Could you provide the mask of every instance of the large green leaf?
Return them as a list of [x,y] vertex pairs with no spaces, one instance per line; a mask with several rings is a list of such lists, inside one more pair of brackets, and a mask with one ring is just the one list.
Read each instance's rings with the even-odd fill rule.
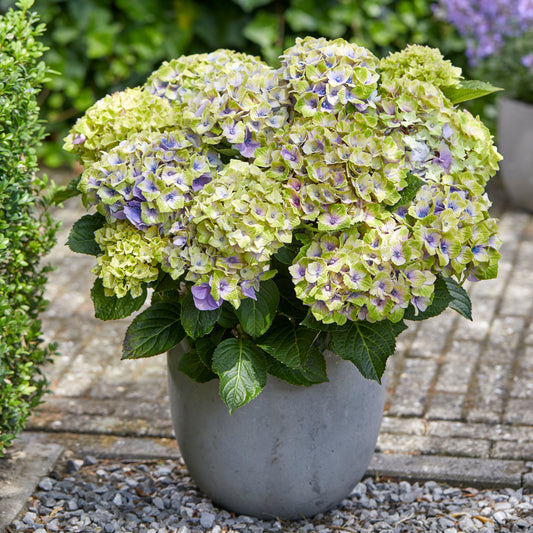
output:
[[189,291],[182,300],[181,305],[181,322],[186,334],[194,339],[205,336],[211,332],[220,316],[221,312],[220,308],[208,311],[204,311],[197,309],[194,303],[194,299],[192,293]]
[[274,281],[268,280],[261,283],[259,291],[256,294],[257,300],[247,298],[241,301],[241,304],[235,312],[244,331],[249,335],[255,338],[260,336],[266,332],[273,322],[280,298],[278,289]]
[[230,338],[223,341],[218,345],[213,354],[213,371],[220,377],[220,395],[227,406],[231,415],[238,408],[246,404],[260,393],[266,384],[266,362],[264,353],[252,341],[245,339]]
[[217,378],[217,376],[208,368],[204,365],[198,354],[194,349],[185,353],[179,358],[177,368],[195,381],[200,383],[204,383]]
[[99,213],[97,213],[90,215],[85,215],[74,224],[71,230],[66,244],[68,245],[73,252],[91,255],[98,255],[102,252],[95,239],[94,233],[104,225],[105,221],[105,217]]
[[294,258],[298,255],[300,247],[298,245],[290,244],[285,244],[285,245],[278,250],[278,251],[273,254],[273,256],[276,260],[285,265],[292,265]]
[[216,348],[221,341],[226,331],[226,329],[217,325],[210,334],[199,338],[195,342],[195,348],[199,358],[207,368],[211,369],[213,353]]
[[389,321],[385,320],[379,322],[371,323],[364,321],[349,322],[348,326],[331,334],[334,348],[341,358],[353,362],[365,378],[381,382],[381,378],[385,370],[386,362],[389,356],[393,354],[396,346],[394,329]]
[[179,303],[159,302],[152,305],[133,320],[127,330],[123,345],[123,359],[133,359],[153,356],[167,351],[178,344],[186,335],[180,324],[180,308]]
[[442,89],[444,94],[453,104],[457,104],[466,101],[479,98],[495,92],[501,91],[504,89],[491,85],[490,83],[477,80],[465,80],[457,87],[447,87]]
[[307,360],[313,343],[320,333],[304,327],[295,327],[293,323],[287,318],[283,317],[278,317],[273,323],[272,327],[261,337],[257,340],[257,344],[270,355],[282,363],[293,369],[298,368]]
[[446,284],[447,289],[452,299],[449,304],[449,307],[453,309],[467,319],[472,320],[472,304],[469,296],[463,287],[458,284],[456,280],[450,277],[442,278]]
[[106,296],[103,285],[102,280],[97,278],[91,290],[91,297],[93,301],[95,312],[95,317],[105,321],[125,318],[141,308],[146,299],[147,293],[145,288],[141,296],[134,298],[128,293],[123,298],[118,298],[115,296]]
[[452,297],[443,278],[441,276],[437,276],[434,287],[434,291],[432,303],[427,307],[425,311],[419,311],[417,315],[414,308],[411,303],[406,310],[404,315],[404,319],[407,320],[419,321],[439,315],[446,309],[452,300]]
[[301,386],[309,386],[320,383],[328,382],[325,359],[322,353],[319,349],[314,348],[309,351],[308,357],[304,364],[299,369],[292,369],[270,356],[267,361],[267,367],[268,373],[291,384]]

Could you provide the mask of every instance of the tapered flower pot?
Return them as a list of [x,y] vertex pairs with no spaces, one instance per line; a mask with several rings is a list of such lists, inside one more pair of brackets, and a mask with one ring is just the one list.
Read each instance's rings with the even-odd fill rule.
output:
[[331,353],[325,352],[329,382],[307,388],[294,386],[268,375],[267,387],[256,398],[230,415],[218,394],[218,380],[199,385],[176,368],[182,350],[178,346],[168,353],[169,385],[173,424],[180,451],[190,474],[201,490],[211,498],[215,504],[236,513],[250,515],[265,519],[295,519],[325,511],[344,499],[365,473],[374,451],[383,412],[385,392],[384,386],[363,378],[354,366]]
[[533,105],[509,99],[503,98],[499,104],[498,127],[498,148],[504,159],[500,162],[500,173],[504,187],[512,203],[517,206],[527,210],[533,213]]

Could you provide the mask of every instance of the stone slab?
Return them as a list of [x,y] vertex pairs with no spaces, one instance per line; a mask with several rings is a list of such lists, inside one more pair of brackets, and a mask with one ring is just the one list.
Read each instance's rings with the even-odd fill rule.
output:
[[41,477],[47,475],[55,465],[64,449],[59,443],[48,442],[45,435],[24,433],[8,451],[5,458],[0,459],[0,533],[17,517],[34,491]]
[[386,454],[375,453],[367,471],[367,475],[390,477],[414,481],[434,481],[466,486],[489,488],[520,488],[528,469],[523,461],[486,460],[469,458],[434,456]]

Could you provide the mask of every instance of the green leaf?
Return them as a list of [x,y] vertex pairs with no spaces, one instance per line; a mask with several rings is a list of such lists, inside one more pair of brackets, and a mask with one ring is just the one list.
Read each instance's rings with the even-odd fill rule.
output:
[[221,341],[226,331],[224,328],[216,326],[215,327],[212,332],[208,335],[198,338],[195,342],[195,348],[198,355],[203,364],[209,369],[211,369],[213,352]]
[[272,0],[233,0],[233,2],[240,6],[244,11],[249,12],[258,7],[268,4],[272,2]]
[[309,310],[306,317],[299,325],[315,330],[320,331],[334,331],[341,330],[346,326],[344,325],[342,326],[336,323],[326,324],[316,319],[310,310]]
[[220,377],[220,395],[227,406],[231,415],[238,408],[244,405],[257,396],[266,384],[266,363],[264,354],[252,341],[245,339],[230,338],[223,341],[218,345],[213,354],[213,371]]
[[395,335],[396,336],[397,336],[402,332],[408,328],[408,325],[402,320],[398,322],[391,322],[391,326]]
[[340,357],[353,363],[365,378],[375,380],[381,383],[381,378],[384,372],[388,357],[394,353],[396,345],[395,339],[396,335],[390,321],[384,320],[379,322],[371,323],[364,321],[349,322],[348,326],[339,331],[332,332],[333,347]]
[[247,298],[241,301],[241,304],[235,312],[245,332],[252,337],[259,337],[267,331],[273,322],[280,298],[278,289],[274,281],[268,280],[261,283],[259,291],[256,294],[257,300]]
[[192,293],[189,291],[182,300],[181,305],[181,323],[187,335],[195,339],[208,334],[212,331],[221,313],[221,309],[219,308],[215,310],[205,311],[197,309],[194,303],[194,299]]
[[414,308],[411,303],[406,310],[403,318],[406,320],[419,321],[439,315],[446,309],[452,300],[452,296],[449,291],[446,283],[441,276],[438,275],[434,286],[434,291],[432,303],[427,307],[425,311],[419,311],[417,315]]
[[279,17],[266,11],[258,11],[252,21],[245,26],[243,30],[243,33],[246,38],[264,48],[268,48],[274,45],[278,38],[279,34],[279,28],[280,22]]
[[312,345],[320,333],[304,327],[295,327],[293,323],[286,317],[277,317],[272,326],[262,337],[257,340],[257,344],[270,355],[282,363],[291,368],[298,368],[308,359]]
[[193,380],[199,383],[204,383],[217,378],[217,375],[213,373],[210,369],[205,366],[200,358],[198,353],[193,350],[185,353],[178,360],[177,368]]
[[50,201],[54,205],[58,205],[67,200],[80,194],[81,194],[77,187],[81,179],[81,175],[76,178],[70,181],[69,185],[59,187],[55,190],[52,197]]
[[288,265],[292,265],[294,259],[298,254],[299,250],[299,246],[291,244],[286,244],[275,253],[273,255],[276,260],[283,264]]
[[85,215],[74,224],[71,230],[66,244],[68,245],[73,252],[96,256],[100,254],[101,250],[95,239],[94,232],[105,225],[105,217],[99,213],[96,213],[91,215]]
[[320,350],[312,348],[306,361],[299,369],[291,369],[277,360],[271,357],[267,358],[267,369],[268,373],[278,378],[294,385],[308,387],[315,384],[328,382],[325,358]]
[[443,279],[446,284],[447,289],[452,298],[448,306],[453,309],[467,319],[472,320],[472,304],[469,296],[465,289],[458,284],[456,280],[450,277],[444,277]]
[[154,356],[169,350],[183,340],[185,333],[180,324],[180,308],[179,303],[159,302],[152,305],[133,320],[127,330],[123,345],[123,354],[122,359],[134,359]]
[[477,80],[465,80],[457,87],[446,87],[442,89],[444,94],[454,105],[462,102],[479,98],[498,91],[502,91],[504,89],[491,85],[490,83]]
[[115,296],[106,296],[103,285],[102,280],[97,278],[91,290],[91,296],[95,310],[95,317],[105,321],[125,318],[141,308],[146,300],[147,292],[145,287],[141,296],[134,298],[128,293],[123,298],[118,298]]
[[426,182],[413,174],[408,173],[406,178],[407,184],[405,188],[400,191],[400,199],[394,205],[386,207],[388,211],[393,211],[400,207],[405,205],[411,202],[416,195],[418,191]]
[[228,302],[224,302],[221,307],[221,312],[219,317],[217,321],[219,325],[224,328],[231,329],[235,327],[238,323],[238,319],[234,309],[232,305]]

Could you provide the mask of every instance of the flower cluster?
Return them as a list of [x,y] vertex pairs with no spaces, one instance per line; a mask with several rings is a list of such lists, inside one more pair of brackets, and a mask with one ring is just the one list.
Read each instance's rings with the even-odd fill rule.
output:
[[115,146],[133,133],[142,131],[147,132],[162,130],[172,126],[175,121],[171,107],[165,100],[154,97],[148,92],[140,88],[135,88],[111,94],[100,100],[88,110],[84,116],[78,120],[65,140],[64,148],[81,156],[84,165],[90,165],[98,161],[101,153]]
[[472,114],[459,110],[446,95],[446,89],[460,86],[461,73],[435,50],[415,45],[381,60],[367,50],[344,40],[300,39],[281,56],[281,66],[276,71],[254,57],[225,50],[176,59],[161,66],[142,88],[117,93],[95,104],[75,126],[66,141],[66,148],[81,155],[86,166],[79,185],[86,207],[94,206],[107,220],[95,237],[100,250],[95,271],[108,294],[137,296],[165,272],[189,288],[199,310],[218,309],[225,300],[237,309],[244,298],[256,299],[262,281],[276,276],[271,257],[287,245],[300,247],[289,268],[296,295],[321,322],[401,320],[408,306],[423,312],[432,301],[436,275],[481,279],[495,276],[499,242],[484,187],[500,160],[487,129]]
[[199,135],[205,143],[227,145],[238,151],[245,158],[253,158],[257,148],[288,120],[288,93],[278,82],[277,72],[255,57],[227,50],[218,50],[209,54],[201,54],[183,57],[163,64],[148,80],[147,85],[150,92],[171,102],[179,117],[181,125]]
[[461,35],[467,38],[467,54],[473,64],[484,58],[498,53],[508,38],[519,37],[533,27],[533,3],[529,0],[516,0],[512,2],[505,0],[493,0],[489,2],[482,0],[440,0],[440,6],[444,11],[449,22],[456,27]]
[[490,79],[505,88],[509,96],[528,102],[533,102],[530,89],[533,72],[533,2],[529,0],[517,0],[510,2],[506,0],[440,0],[435,6],[437,14],[456,27],[460,35],[466,39],[466,51],[470,65],[477,67],[476,74],[482,78]]

